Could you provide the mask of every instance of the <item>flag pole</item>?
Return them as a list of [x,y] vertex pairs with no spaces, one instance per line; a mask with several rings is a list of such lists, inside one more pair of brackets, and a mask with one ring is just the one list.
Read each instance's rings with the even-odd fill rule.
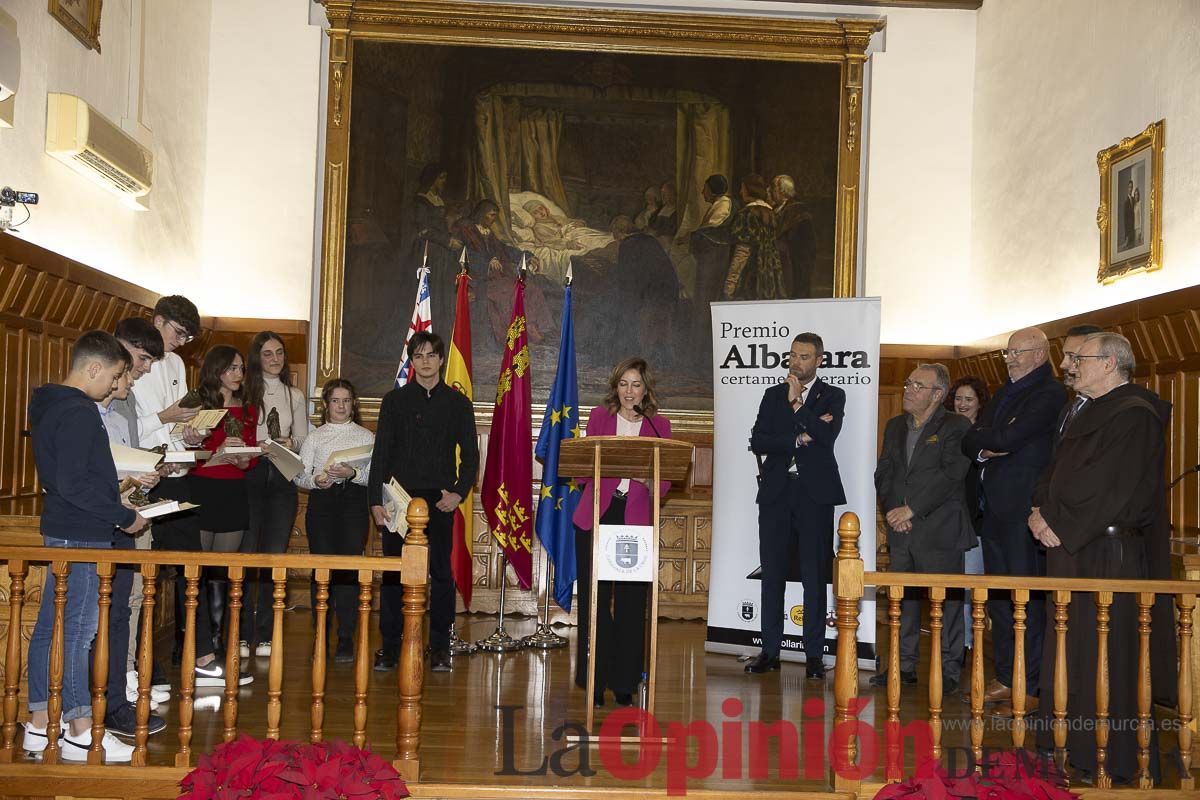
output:
[[[452,623],[450,630],[450,640],[449,649],[452,656],[460,656],[473,654],[478,650],[474,643],[464,640],[458,635],[456,623]],[[459,260],[460,269],[459,274],[463,275],[468,273],[467,249],[464,245]],[[428,246],[428,241],[426,241],[426,251]]]
[[[567,646],[567,639],[554,632],[550,624],[550,597],[553,592],[552,569],[551,560],[543,548],[545,556],[544,583],[544,603],[541,615],[536,631],[522,639],[524,646],[546,650]],[[573,280],[572,266],[568,264],[568,269],[565,278],[565,287],[570,287]]]
[[504,628],[506,595],[506,586],[507,558],[501,551],[500,585],[499,606],[497,628],[491,635],[476,642],[475,647],[481,651],[501,653],[520,649],[524,646],[522,641],[512,638]]
[[550,625],[550,597],[553,592],[553,583],[551,577],[552,566],[547,554],[543,574],[545,579],[543,588],[545,595],[541,618],[535,632],[525,637],[521,640],[524,647],[547,650],[565,646],[567,643],[567,639],[555,633]]

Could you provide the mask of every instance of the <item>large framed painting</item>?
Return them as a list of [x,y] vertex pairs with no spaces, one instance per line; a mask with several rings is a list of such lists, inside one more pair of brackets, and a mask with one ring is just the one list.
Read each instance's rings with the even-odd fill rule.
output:
[[86,47],[99,53],[101,49],[99,38],[102,7],[103,0],[48,0],[48,12]]
[[1162,265],[1163,156],[1165,143],[1165,119],[1151,124],[1137,136],[1125,138],[1120,143],[1099,152],[1097,158],[1101,181],[1101,197],[1097,220],[1100,231],[1100,258],[1097,280],[1105,285],[1131,273],[1159,270]]
[[455,322],[455,277],[465,256],[469,272],[474,394],[479,405],[491,406],[519,268],[525,263],[525,306],[536,402],[544,402],[554,377],[565,279],[573,275],[573,309],[581,403],[599,401],[613,365],[633,354],[649,359],[667,408],[712,417],[709,302],[724,299],[851,296],[855,293],[862,75],[870,35],[883,25],[877,18],[806,21],[437,2],[359,4],[329,0],[331,48],[325,177],[325,214],[318,378],[348,377],[366,398],[379,398],[392,386],[414,303],[419,267],[428,266],[433,330],[448,341]]

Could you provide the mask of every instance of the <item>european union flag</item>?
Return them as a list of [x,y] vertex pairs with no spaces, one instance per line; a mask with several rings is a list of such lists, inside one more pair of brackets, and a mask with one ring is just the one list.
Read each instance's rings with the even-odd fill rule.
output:
[[537,457],[543,464],[542,487],[536,517],[536,532],[548,556],[554,565],[554,599],[565,610],[570,612],[573,586],[576,578],[575,535],[572,518],[581,495],[581,488],[572,478],[561,479],[558,474],[559,448],[561,440],[581,436],[571,303],[571,287],[569,282],[565,290],[557,371],[535,452]]

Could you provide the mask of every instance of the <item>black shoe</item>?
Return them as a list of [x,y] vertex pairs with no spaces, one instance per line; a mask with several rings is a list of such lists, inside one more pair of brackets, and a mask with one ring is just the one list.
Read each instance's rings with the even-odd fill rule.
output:
[[[885,670],[878,673],[869,680],[869,684],[874,687],[886,687],[888,683],[888,671]],[[914,685],[918,683],[917,675],[915,671],[908,671],[900,670],[901,685]],[[957,682],[946,681],[944,692],[954,692],[957,688]],[[948,687],[953,683],[953,688]]]
[[779,670],[781,665],[779,656],[769,656],[764,652],[760,652],[758,656],[746,665],[744,671],[747,673],[759,674],[774,670]]
[[[110,711],[106,714],[104,723],[107,730],[116,735],[133,738],[136,734],[136,710],[133,704],[125,703]],[[154,714],[150,714],[148,720],[148,735],[153,735],[162,732],[166,726],[165,720]]]
[[629,693],[614,692],[615,701],[617,705],[627,707],[633,705],[633,695]]
[[380,649],[375,652],[374,667],[374,671],[384,672],[393,670],[397,667],[398,657],[395,652],[385,649]]
[[959,680],[948,678],[943,680],[943,696],[946,696],[954,694],[959,690]]
[[353,641],[349,639],[339,639],[334,657],[334,663],[342,664],[347,663],[353,663],[355,659]]
[[806,664],[806,680],[824,680],[826,676],[825,668],[822,662],[817,661],[815,662],[810,662]]
[[431,656],[431,671],[436,672],[448,672],[452,671],[451,660],[451,656],[448,649],[439,649],[434,651]]

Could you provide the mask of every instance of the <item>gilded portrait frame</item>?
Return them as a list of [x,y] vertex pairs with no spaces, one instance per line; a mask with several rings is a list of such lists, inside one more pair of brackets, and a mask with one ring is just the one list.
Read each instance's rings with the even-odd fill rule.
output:
[[[1163,252],[1162,229],[1163,182],[1163,159],[1165,144],[1165,119],[1149,124],[1140,134],[1124,138],[1117,144],[1097,152],[1097,163],[1100,175],[1100,202],[1096,217],[1100,238],[1100,256],[1097,277],[1098,283],[1109,284],[1128,275],[1161,269]],[[1130,187],[1123,196],[1120,191],[1121,182]]]
[[[325,148],[321,165],[324,182],[317,330],[316,387],[340,374],[342,363],[342,321],[346,255],[350,108],[353,101],[353,57],[355,42],[368,40],[624,53],[638,53],[831,63],[840,65],[840,101],[834,254],[834,297],[857,296],[858,242],[862,211],[860,185],[864,71],[872,36],[886,26],[883,17],[787,19],[698,14],[494,4],[445,0],[319,0],[326,7],[329,31]],[[666,409],[678,431],[712,435],[712,411]],[[362,397],[361,410],[366,419],[376,419],[382,398]],[[485,423],[491,418],[492,402],[475,401],[477,420]],[[535,406],[533,414],[538,419],[545,409]]]
[[63,0],[48,0],[48,12],[87,48],[100,53],[101,49],[99,38],[103,0],[81,0],[86,10],[85,19],[81,19],[66,8]]

